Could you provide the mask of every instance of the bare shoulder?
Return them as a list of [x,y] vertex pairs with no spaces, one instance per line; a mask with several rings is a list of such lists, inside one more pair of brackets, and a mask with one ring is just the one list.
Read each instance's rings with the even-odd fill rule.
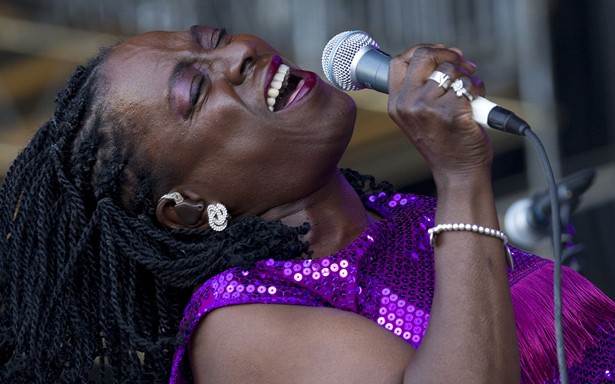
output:
[[189,355],[192,369],[196,383],[289,383],[401,383],[404,371],[414,353],[414,349],[408,344],[360,315],[331,308],[325,308],[283,305],[250,304],[225,307],[211,312],[198,326],[192,339]]

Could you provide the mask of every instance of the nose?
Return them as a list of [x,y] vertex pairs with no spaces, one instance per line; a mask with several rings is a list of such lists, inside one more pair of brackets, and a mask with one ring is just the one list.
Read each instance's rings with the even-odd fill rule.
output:
[[236,40],[221,48],[219,48],[221,57],[225,58],[219,62],[224,67],[218,69],[224,74],[228,82],[234,85],[239,85],[243,83],[249,73],[251,68],[255,61],[257,56],[257,52],[254,43],[246,39],[242,39],[240,40]]

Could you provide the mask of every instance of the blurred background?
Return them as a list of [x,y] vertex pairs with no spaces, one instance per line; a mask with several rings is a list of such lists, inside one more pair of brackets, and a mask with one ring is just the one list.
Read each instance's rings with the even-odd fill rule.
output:
[[[524,118],[545,144],[558,180],[586,169],[596,170],[596,176],[572,216],[574,235],[566,263],[577,269],[611,296],[615,298],[615,252],[610,242],[615,236],[615,29],[615,0],[296,0],[174,0],[5,0],[0,2],[0,179],[4,176],[12,160],[34,132],[52,114],[54,97],[76,66],[95,54],[100,47],[127,36],[150,30],[182,30],[196,24],[223,26],[232,33],[250,33],[260,35],[299,65],[323,75],[320,62],[323,47],[332,36],[344,30],[364,29],[378,42],[383,50],[393,54],[420,42],[439,42],[463,49],[466,56],[478,64],[478,75],[484,79],[490,99]],[[372,91],[351,92],[359,107],[357,131],[342,164],[393,182],[400,190],[432,195],[435,190],[427,168],[388,118],[386,111],[386,96]],[[546,181],[534,148],[523,138],[490,131],[496,154],[493,176],[498,207],[502,220],[511,205],[546,189]],[[538,242],[526,246],[543,257],[553,257],[548,243]]]

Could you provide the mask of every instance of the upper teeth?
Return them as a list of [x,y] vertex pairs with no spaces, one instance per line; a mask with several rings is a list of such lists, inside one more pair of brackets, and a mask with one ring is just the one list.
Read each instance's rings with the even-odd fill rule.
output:
[[290,69],[286,64],[281,64],[277,70],[268,89],[267,94],[267,102],[269,110],[273,112],[276,99],[281,93],[282,87],[286,87],[288,83],[288,78],[290,73]]

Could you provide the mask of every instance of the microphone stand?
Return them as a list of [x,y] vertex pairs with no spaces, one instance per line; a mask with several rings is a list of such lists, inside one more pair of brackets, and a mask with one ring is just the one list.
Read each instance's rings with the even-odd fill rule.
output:
[[[595,170],[589,169],[569,176],[566,180],[572,180],[572,182],[563,182],[558,185],[558,193],[560,201],[560,218],[561,228],[566,229],[562,234],[561,244],[563,244],[562,259],[562,264],[569,267],[578,272],[582,273],[583,262],[577,257],[587,248],[582,244],[575,244],[574,240],[576,235],[576,231],[571,221],[572,214],[579,204],[581,196],[590,186],[595,175]],[[574,189],[571,185],[575,185]]]

